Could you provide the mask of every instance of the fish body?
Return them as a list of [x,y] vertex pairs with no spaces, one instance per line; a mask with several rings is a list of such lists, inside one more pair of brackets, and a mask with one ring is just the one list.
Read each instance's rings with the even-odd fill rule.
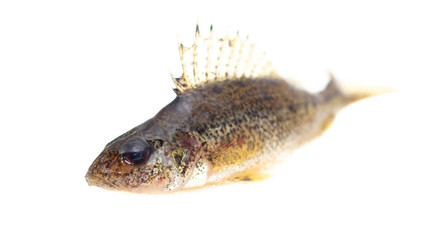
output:
[[[203,66],[206,75],[200,79],[194,70],[198,67],[193,63],[192,67],[194,71],[193,77],[186,77],[189,67],[184,66],[184,74],[179,78],[175,78],[177,97],[150,120],[136,127],[109,143],[89,168],[86,178],[89,184],[109,189],[148,193],[171,192],[184,189],[231,181],[235,179],[250,179],[250,174],[262,171],[272,165],[282,153],[297,147],[321,134],[329,125],[338,111],[350,103],[363,96],[344,94],[333,78],[323,92],[310,93],[270,73],[255,75],[235,72],[233,78],[227,74],[217,80],[217,70],[209,80],[207,71],[213,66],[207,63]],[[196,44],[190,48],[181,47],[182,61],[186,52],[191,52],[195,57]],[[219,39],[221,47],[227,39]],[[198,36],[196,43],[201,39],[209,41]],[[214,43],[204,45],[206,49]],[[221,63],[215,63],[216,69]]]

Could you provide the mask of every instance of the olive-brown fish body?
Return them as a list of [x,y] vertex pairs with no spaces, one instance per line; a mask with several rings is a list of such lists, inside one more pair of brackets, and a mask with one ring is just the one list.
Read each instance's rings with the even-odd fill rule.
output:
[[189,92],[184,98],[196,99],[191,104],[192,109],[187,131],[196,138],[201,145],[203,165],[207,166],[204,170],[196,173],[207,174],[206,178],[201,179],[197,184],[211,183],[241,177],[246,177],[246,172],[262,170],[273,163],[275,158],[288,149],[292,149],[313,138],[323,131],[335,114],[336,110],[344,106],[345,101],[339,91],[334,92],[335,96],[325,101],[325,97],[321,94],[312,94],[296,87],[283,80],[277,79],[255,79],[251,80],[243,80],[215,82]]
[[173,77],[177,97],[153,118],[127,132],[109,143],[89,168],[86,177],[89,184],[109,189],[146,193],[169,192],[233,180],[247,180],[259,178],[261,171],[272,165],[281,154],[293,149],[321,134],[333,120],[336,112],[348,104],[371,95],[361,94],[344,94],[337,85],[333,77],[324,90],[318,93],[309,93],[291,84],[277,76],[270,63],[260,54],[256,54],[254,46],[237,34],[234,38],[214,38],[211,25],[209,38],[202,38],[197,25],[194,44],[190,47],[179,46],[179,50],[183,72],[179,78]]
[[[349,99],[341,93],[333,80],[323,92],[312,94],[294,86],[281,79],[265,79],[242,79],[211,82],[186,91],[181,94],[154,117],[108,144],[103,152],[90,167],[87,177],[90,184],[113,189],[140,192],[153,192],[174,191],[187,187],[195,187],[234,179],[253,171],[259,171],[271,164],[280,153],[298,146],[320,134],[329,124],[337,111],[348,103]],[[141,163],[133,164],[125,160],[125,145],[133,146],[136,141],[146,141],[149,145],[148,155]]]

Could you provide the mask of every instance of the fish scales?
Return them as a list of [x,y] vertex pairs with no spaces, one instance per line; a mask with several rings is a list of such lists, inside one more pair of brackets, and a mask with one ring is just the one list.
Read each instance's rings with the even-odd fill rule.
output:
[[[86,178],[89,184],[108,189],[152,193],[173,192],[183,189],[239,180],[251,180],[252,176],[271,166],[282,153],[297,147],[321,134],[329,125],[338,111],[348,104],[366,96],[343,94],[333,78],[324,90],[318,93],[310,93],[284,80],[269,70],[269,64],[260,60],[263,68],[259,71],[243,71],[230,75],[226,73],[210,73],[215,79],[206,79],[197,77],[210,75],[200,72],[191,74],[197,60],[193,59],[192,63],[183,62],[183,75],[179,78],[175,78],[177,97],[154,117],[110,142],[89,168]],[[227,41],[232,48],[222,51],[230,51],[236,65],[230,69],[249,64],[249,69],[256,68],[260,64],[249,59],[241,60],[232,49],[239,49],[237,55],[245,55],[235,44],[247,45],[237,37],[233,39],[212,39],[212,27],[211,38],[201,38],[197,27],[196,39],[206,50],[220,42],[219,49],[228,48],[224,45]],[[189,52],[195,56],[199,46],[195,45],[189,48],[180,46],[180,53],[183,60]],[[218,69],[222,66],[208,65],[201,69]],[[215,52],[216,57],[224,54]],[[206,53],[211,57],[215,53]]]
[[[194,108],[189,121],[183,125],[189,126],[189,130],[203,145],[203,159],[207,160],[211,169],[210,174],[217,177],[208,178],[209,183],[226,178],[232,178],[248,169],[272,163],[272,157],[278,156],[280,151],[284,150],[289,145],[296,146],[313,138],[329,119],[333,112],[327,112],[328,108],[322,109],[324,105],[320,96],[308,93],[289,84],[285,81],[277,79],[246,79],[234,81],[216,82],[197,89],[189,94]],[[321,115],[317,114],[318,110],[325,111]],[[188,99],[188,95],[183,97]]]

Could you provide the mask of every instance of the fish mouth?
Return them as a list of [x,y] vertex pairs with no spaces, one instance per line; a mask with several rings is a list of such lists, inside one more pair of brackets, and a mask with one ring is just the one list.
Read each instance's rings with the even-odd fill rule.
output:
[[96,181],[92,175],[88,172],[85,176],[85,180],[86,180],[89,186],[96,186]]
[[90,172],[88,172],[85,177],[85,179],[87,182],[89,186],[95,186],[107,189],[114,189],[118,187],[117,185],[104,178],[98,176]]
[[89,186],[93,186],[108,190],[119,191],[123,191],[137,193],[151,193],[156,194],[165,193],[162,191],[157,189],[153,189],[137,188],[133,188],[125,186],[120,186],[115,183],[111,182],[111,181],[96,175],[94,173],[88,172],[85,177],[86,180]]
[[108,160],[106,154],[102,152],[94,161],[89,168],[85,176],[85,179],[89,186],[95,186],[108,189],[112,188],[113,189],[117,188],[116,181],[117,179],[113,178],[112,175],[113,171],[106,168],[111,166],[116,162]]

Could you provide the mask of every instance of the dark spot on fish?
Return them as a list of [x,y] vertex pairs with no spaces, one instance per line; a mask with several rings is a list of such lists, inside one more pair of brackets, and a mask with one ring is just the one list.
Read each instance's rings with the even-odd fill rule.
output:
[[272,100],[272,96],[265,96],[262,98],[266,101],[271,101]]
[[236,82],[238,86],[243,87],[245,86],[245,82],[243,81],[238,81]]
[[289,110],[294,113],[298,112],[297,111],[297,106],[295,104],[291,104],[289,107]]
[[197,126],[195,130],[202,136],[205,134],[206,130],[205,128],[198,126]]
[[219,86],[215,86],[212,90],[216,93],[220,93],[224,90]]
[[181,165],[181,162],[184,156],[184,152],[175,152],[173,155],[174,161],[175,161],[177,165]]

